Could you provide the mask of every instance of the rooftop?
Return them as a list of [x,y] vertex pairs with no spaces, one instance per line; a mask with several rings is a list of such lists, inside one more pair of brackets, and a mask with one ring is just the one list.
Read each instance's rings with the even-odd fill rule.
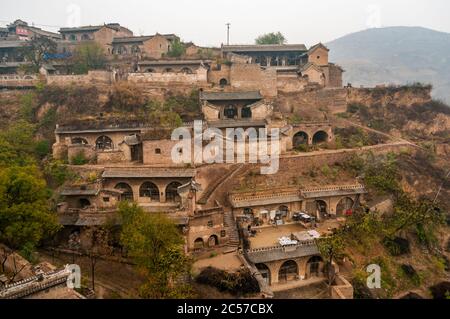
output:
[[99,192],[99,190],[97,189],[77,189],[71,188],[73,189],[66,189],[62,190],[60,194],[63,196],[96,196]]
[[260,100],[263,98],[260,93],[259,91],[249,91],[245,92],[201,92],[200,98],[201,100],[214,101],[240,100]]
[[178,38],[175,34],[154,34],[156,35],[142,36],[120,37],[118,37],[114,38],[112,42],[113,44],[126,43],[134,43],[143,42],[151,39],[158,35],[159,35],[166,38],[168,41]]
[[304,44],[282,44],[280,45],[225,45],[221,48],[223,52],[270,52],[279,51],[284,52],[288,51],[293,52],[299,51],[304,52],[308,50]]
[[85,31],[86,32],[94,32],[99,30],[104,27],[110,28],[115,30],[117,31],[125,27],[121,27],[119,23],[110,23],[101,25],[91,26],[93,25],[76,27],[62,28],[58,31],[62,33],[67,32],[81,32]]
[[211,63],[211,60],[149,60],[145,61],[141,61],[137,63],[140,65],[144,65],[145,66],[152,65],[187,65],[185,64],[194,65],[198,65],[206,63]]
[[195,176],[195,169],[181,168],[123,168],[106,168],[102,175],[103,178],[178,178],[191,178]]

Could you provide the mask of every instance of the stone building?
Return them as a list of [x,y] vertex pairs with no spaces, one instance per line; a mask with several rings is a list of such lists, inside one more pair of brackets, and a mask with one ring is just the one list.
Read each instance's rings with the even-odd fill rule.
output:
[[19,19],[12,23],[7,26],[8,37],[12,38],[16,38],[20,40],[30,40],[36,37],[43,37],[48,38],[55,41],[61,39],[62,37],[60,34],[44,30],[35,26],[31,26],[26,22]]
[[228,57],[230,53],[246,56],[250,58],[248,63],[253,63],[268,67],[289,66],[301,65],[306,63],[307,57],[307,49],[305,45],[301,44],[284,44],[280,45],[223,45],[222,50],[224,58]]
[[343,70],[338,66],[329,62],[329,49],[321,43],[313,46],[308,50],[305,45],[301,44],[283,45],[238,45],[222,46],[222,51],[223,57],[228,59],[233,64],[257,64],[266,69],[276,69],[277,87],[283,88],[287,86],[294,86],[294,90],[301,91],[309,83],[318,85],[321,87],[342,87],[342,76]]
[[252,221],[258,224],[267,225],[273,224],[274,221],[280,220],[284,223],[288,223],[293,221],[294,214],[300,212],[305,212],[319,221],[329,218],[344,217],[353,210],[358,207],[362,195],[366,193],[364,186],[357,184],[352,185],[326,186],[315,188],[302,188],[292,187],[286,188],[244,192],[229,192],[228,199],[233,209],[234,216],[246,216]]
[[112,40],[110,53],[117,57],[128,58],[133,57],[141,59],[160,59],[170,51],[173,41],[178,40],[180,38],[173,34],[156,34],[149,36],[132,36],[116,37]]
[[78,44],[93,42],[98,43],[103,49],[105,53],[111,53],[111,44],[116,37],[129,37],[133,36],[133,32],[117,23],[109,23],[104,25],[92,26],[86,26],[67,28],[62,28],[58,31],[61,33],[62,40],[58,44],[61,51],[65,51],[72,52]]

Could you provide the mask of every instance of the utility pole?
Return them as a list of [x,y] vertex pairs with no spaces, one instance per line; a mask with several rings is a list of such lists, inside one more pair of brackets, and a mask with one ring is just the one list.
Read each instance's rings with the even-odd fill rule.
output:
[[226,23],[227,29],[227,45],[231,44],[230,43],[230,27],[231,23]]

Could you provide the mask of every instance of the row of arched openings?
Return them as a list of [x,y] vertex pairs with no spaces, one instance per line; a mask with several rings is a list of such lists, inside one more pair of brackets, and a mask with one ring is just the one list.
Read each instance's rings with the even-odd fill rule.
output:
[[[297,133],[296,133],[293,138],[293,144],[294,148],[297,148],[302,145],[307,145],[309,141],[309,135],[305,132],[301,131]],[[317,131],[313,136],[312,140],[312,144],[320,144],[325,143],[327,142],[329,138],[328,134],[324,131]]]
[[[297,263],[293,260],[286,260],[280,267],[278,271],[278,282],[285,282],[297,279],[299,275],[299,268]],[[318,256],[313,256],[308,260],[306,265],[307,269],[306,270],[307,276],[312,277],[316,277],[320,276],[320,266],[323,261],[322,257]],[[263,263],[259,263],[255,265],[258,270],[269,285],[271,282],[271,273],[269,267]]]
[[[149,198],[153,201],[160,201],[160,195],[159,188],[153,183],[147,181],[142,184],[139,189],[139,197]],[[166,198],[166,202],[180,202],[181,198],[178,192],[178,188],[183,185],[178,182],[172,182],[167,185],[165,190]],[[116,184],[115,189],[122,190],[122,199],[125,200],[132,201],[134,198],[134,194],[132,189],[130,185],[124,182]]]

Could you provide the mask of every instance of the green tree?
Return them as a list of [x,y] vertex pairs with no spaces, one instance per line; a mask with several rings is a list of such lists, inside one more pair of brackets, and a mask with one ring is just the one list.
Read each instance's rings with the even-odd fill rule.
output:
[[0,132],[0,167],[6,167],[12,165],[27,165],[35,163],[35,159],[36,143],[34,139],[35,126],[23,120],[19,120],[5,131]]
[[336,273],[335,269],[333,265],[333,261],[337,259],[341,259],[344,255],[345,243],[342,236],[338,233],[331,236],[321,238],[317,240],[317,244],[320,252],[325,261],[325,270],[329,286],[331,286],[336,278]]
[[170,49],[167,53],[167,56],[172,57],[180,57],[185,54],[185,47],[183,43],[178,39],[174,39],[176,40],[172,41]]
[[279,32],[274,33],[274,32],[270,33],[269,33],[261,35],[255,40],[255,43],[259,45],[274,44],[283,44],[287,43],[287,41],[284,35]]
[[50,210],[48,200],[50,196],[50,192],[47,188],[44,180],[36,167],[31,165],[22,167],[16,166],[9,167],[0,171],[0,241],[13,249],[20,250],[31,251],[44,239],[55,233],[59,228],[56,217]]
[[170,298],[183,298],[189,295],[189,286],[179,282],[180,278],[189,274],[190,268],[190,260],[185,256],[183,248],[184,240],[176,226],[170,219],[163,214],[150,214],[145,212],[134,203],[122,202],[119,207],[119,212],[122,220],[121,243],[127,251],[129,256],[133,258],[138,268],[145,274],[147,279],[143,286],[140,287],[140,293],[143,298],[153,298],[157,299]]
[[95,43],[89,43],[81,45],[75,50],[73,60],[73,69],[74,73],[79,74],[84,74],[91,70],[104,69],[106,65],[106,58],[103,49],[99,44]]
[[35,36],[32,40],[28,42],[29,45],[23,48],[23,53],[27,60],[31,62],[31,67],[26,71],[34,73],[38,72],[40,67],[45,61],[45,54],[51,54],[56,53],[57,46],[56,42],[47,37],[39,36]]

